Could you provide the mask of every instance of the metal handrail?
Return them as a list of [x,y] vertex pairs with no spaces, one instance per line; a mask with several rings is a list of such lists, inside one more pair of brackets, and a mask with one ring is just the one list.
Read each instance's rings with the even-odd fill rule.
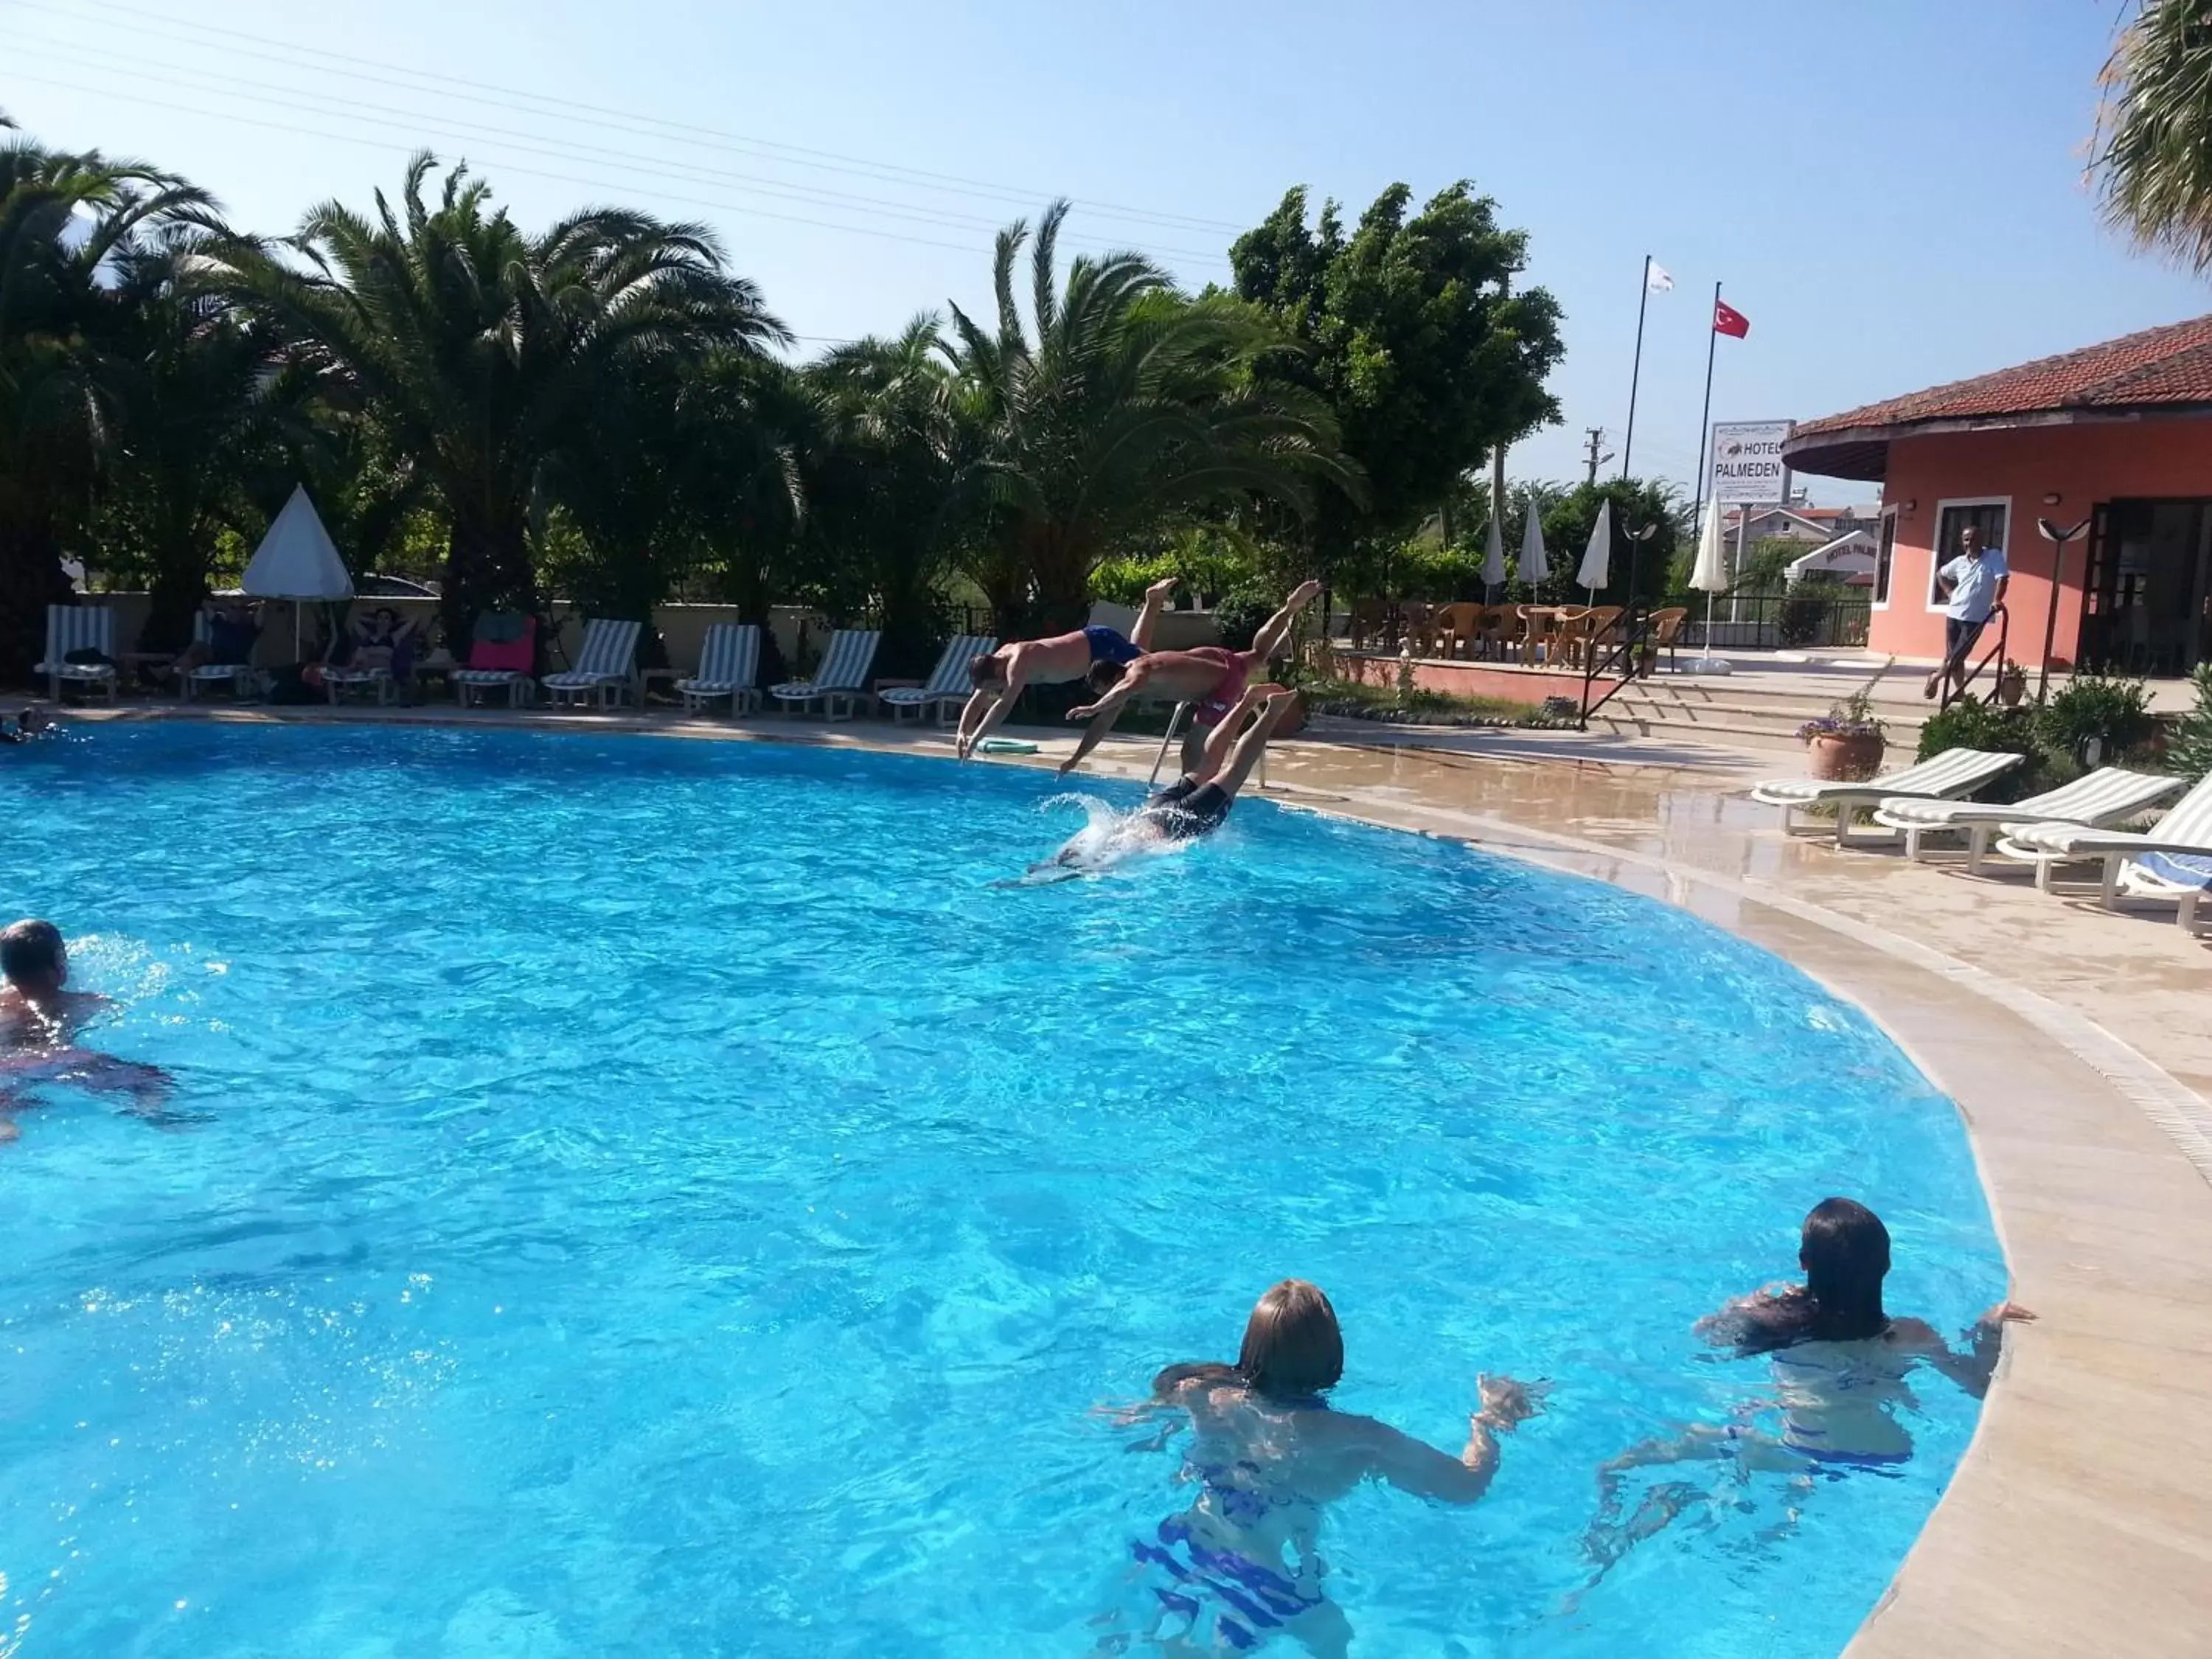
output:
[[[1640,647],[1652,630],[1652,611],[1640,602],[1634,601],[1615,624],[1621,636],[1607,651],[1601,664],[1594,647],[1584,649],[1583,683],[1578,716],[1578,729],[1587,731],[1589,719],[1635,678],[1634,668]],[[1591,693],[1599,675],[1613,673],[1616,660],[1623,665],[1618,678],[1607,690],[1593,702]]]
[[2002,664],[2008,657],[2008,610],[2002,604],[1993,606],[1990,619],[1998,622],[1997,642],[1960,680],[1954,690],[1947,659],[1943,667],[1939,711],[1947,710],[1963,696],[1993,660],[1999,664],[1998,673],[2002,674]]

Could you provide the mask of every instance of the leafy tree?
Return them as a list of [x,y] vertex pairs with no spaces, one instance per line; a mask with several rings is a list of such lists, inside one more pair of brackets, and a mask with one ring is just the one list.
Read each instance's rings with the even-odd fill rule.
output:
[[1062,283],[1055,267],[1057,236],[1068,204],[1060,202],[1043,215],[1030,252],[1030,315],[1024,319],[1016,293],[1016,262],[1031,236],[1020,221],[999,234],[994,260],[995,327],[986,328],[953,306],[948,356],[958,379],[961,407],[981,430],[980,453],[960,479],[986,514],[968,570],[993,600],[1000,634],[1074,625],[1083,618],[1093,573],[1103,559],[1136,550],[1224,507],[1261,495],[1300,514],[1310,510],[1315,479],[1357,489],[1354,472],[1341,463],[1327,404],[1309,389],[1253,374],[1255,362],[1283,342],[1267,316],[1224,294],[1186,299],[1152,263],[1133,252],[1073,259]]
[[380,428],[392,451],[410,455],[436,496],[450,530],[443,605],[449,638],[465,640],[478,611],[493,606],[537,606],[532,539],[556,504],[554,479],[590,450],[592,418],[624,395],[625,377],[672,362],[696,363],[715,349],[744,351],[787,337],[750,283],[729,273],[707,231],[618,209],[587,209],[531,236],[492,207],[489,187],[458,166],[447,172],[434,204],[424,194],[436,160],[425,152],[408,167],[398,212],[380,191],[373,220],[332,202],[311,210],[289,252],[241,239],[224,249],[231,290],[277,337],[283,355]]
[[2167,766],[2180,775],[2194,780],[2212,776],[2212,663],[2199,664],[2192,677],[2195,701],[2193,709],[2179,722],[2167,747]]
[[2122,30],[2100,78],[2106,90],[2094,141],[2092,170],[2099,181],[2106,217],[2144,246],[2163,250],[2199,271],[2212,268],[2212,12],[2199,0],[2140,0],[2131,21]]
[[970,499],[957,488],[963,472],[980,459],[981,433],[966,415],[943,349],[939,320],[924,313],[893,339],[867,338],[835,349],[807,373],[823,412],[822,438],[805,468],[809,501],[808,538],[824,554],[823,568],[841,578],[823,597],[833,613],[848,615],[872,608],[883,635],[879,655],[887,673],[926,674],[945,635],[939,586],[963,539],[980,531]]
[[1558,419],[1558,407],[1543,384],[1563,355],[1558,303],[1542,289],[1510,292],[1510,280],[1525,264],[1526,234],[1498,225],[1495,203],[1462,181],[1440,192],[1409,218],[1410,189],[1400,183],[1382,192],[1347,238],[1332,200],[1309,227],[1307,191],[1294,187],[1265,222],[1237,240],[1231,255],[1237,294],[1267,309],[1299,349],[1272,354],[1262,366],[1266,377],[1320,394],[1334,412],[1345,449],[1368,480],[1364,501],[1324,496],[1311,532],[1322,568],[1334,577],[1380,577],[1379,552],[1394,547],[1445,505],[1456,483],[1493,450]]
[[111,289],[117,259],[172,228],[211,223],[212,204],[204,192],[143,163],[54,152],[19,138],[0,145],[0,678],[26,677],[44,647],[45,607],[70,596],[60,562],[65,545],[83,529],[98,472],[116,431],[118,361],[109,349],[120,303]]

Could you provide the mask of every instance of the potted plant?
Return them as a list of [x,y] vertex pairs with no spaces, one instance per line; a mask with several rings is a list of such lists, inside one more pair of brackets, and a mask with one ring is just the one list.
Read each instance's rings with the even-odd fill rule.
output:
[[2024,668],[2017,662],[2007,657],[1997,674],[1994,687],[1996,701],[2005,708],[2016,707],[2025,696],[2027,683]]
[[1834,703],[1826,715],[1804,722],[1796,734],[1806,743],[1812,776],[1819,780],[1854,781],[1871,776],[1879,769],[1886,745],[1884,722],[1874,714],[1869,692],[1863,688],[1847,700]]

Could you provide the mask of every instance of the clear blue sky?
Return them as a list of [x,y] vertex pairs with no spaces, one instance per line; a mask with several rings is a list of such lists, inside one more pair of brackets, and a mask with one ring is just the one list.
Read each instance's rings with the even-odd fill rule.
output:
[[[1711,283],[1753,320],[1748,341],[1722,340],[1715,418],[1808,417],[2212,309],[2208,285],[2132,252],[2099,223],[2081,177],[2114,0],[1854,0],[1850,5],[1549,3],[1012,4],[1007,0],[763,5],[718,0],[385,0],[308,7],[272,0],[0,0],[0,105],[42,140],[152,158],[213,189],[243,227],[284,232],[319,198],[365,204],[418,144],[473,161],[525,223],[605,199],[708,222],[794,331],[825,339],[893,329],[919,308],[985,301],[991,228],[1066,193],[1076,245],[1144,247],[1192,285],[1226,278],[1225,246],[1297,182],[1357,210],[1396,179],[1423,195],[1465,175],[1532,236],[1529,273],[1564,304],[1569,355],[1554,382],[1565,421],[1514,452],[1516,476],[1572,475],[1588,425],[1620,447],[1642,257],[1655,254],[1678,284],[1650,304],[1635,467],[1687,480],[1693,468]],[[599,106],[597,114],[422,77],[433,75]],[[1849,488],[1813,480],[1816,500],[1844,499]]]

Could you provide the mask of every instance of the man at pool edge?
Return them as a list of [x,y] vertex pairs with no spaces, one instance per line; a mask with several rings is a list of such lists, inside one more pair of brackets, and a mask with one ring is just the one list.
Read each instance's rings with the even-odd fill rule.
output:
[[0,1143],[20,1136],[11,1114],[32,1103],[31,1092],[42,1083],[64,1083],[102,1092],[131,1094],[140,1110],[155,1106],[166,1097],[173,1079],[159,1068],[122,1060],[76,1045],[77,1028],[110,1003],[102,995],[66,989],[69,970],[65,943],[58,929],[49,921],[26,918],[0,931]]
[[1346,1654],[1352,1632],[1341,1608],[1325,1597],[1318,1540],[1323,1506],[1371,1480],[1447,1504],[1470,1504],[1486,1495],[1500,1464],[1498,1437],[1540,1412],[1541,1389],[1480,1375],[1467,1445],[1456,1457],[1368,1416],[1333,1409],[1325,1395],[1342,1379],[1345,1346],[1336,1314],[1323,1291],[1310,1282],[1286,1279],[1267,1291],[1251,1311],[1235,1365],[1201,1362],[1170,1365],[1155,1376],[1152,1409],[1174,1407],[1188,1414],[1193,1433],[1186,1467],[1198,1490],[1188,1510],[1159,1523],[1153,1538],[1132,1546],[1136,1559],[1161,1577],[1152,1591],[1164,1620],[1182,1621],[1183,1629],[1152,1634],[1188,1645],[1169,1650],[1200,1651],[1208,1635],[1222,1650],[1250,1649],[1271,1629],[1279,1629],[1324,1659]]
[[971,661],[969,673],[975,690],[963,712],[956,740],[956,756],[963,762],[1012,712],[1025,687],[1032,684],[1060,684],[1081,678],[1097,663],[1125,664],[1149,653],[1159,611],[1177,582],[1174,577],[1152,583],[1145,592],[1143,605],[1128,637],[1101,623],[1041,640],[1011,642]]

